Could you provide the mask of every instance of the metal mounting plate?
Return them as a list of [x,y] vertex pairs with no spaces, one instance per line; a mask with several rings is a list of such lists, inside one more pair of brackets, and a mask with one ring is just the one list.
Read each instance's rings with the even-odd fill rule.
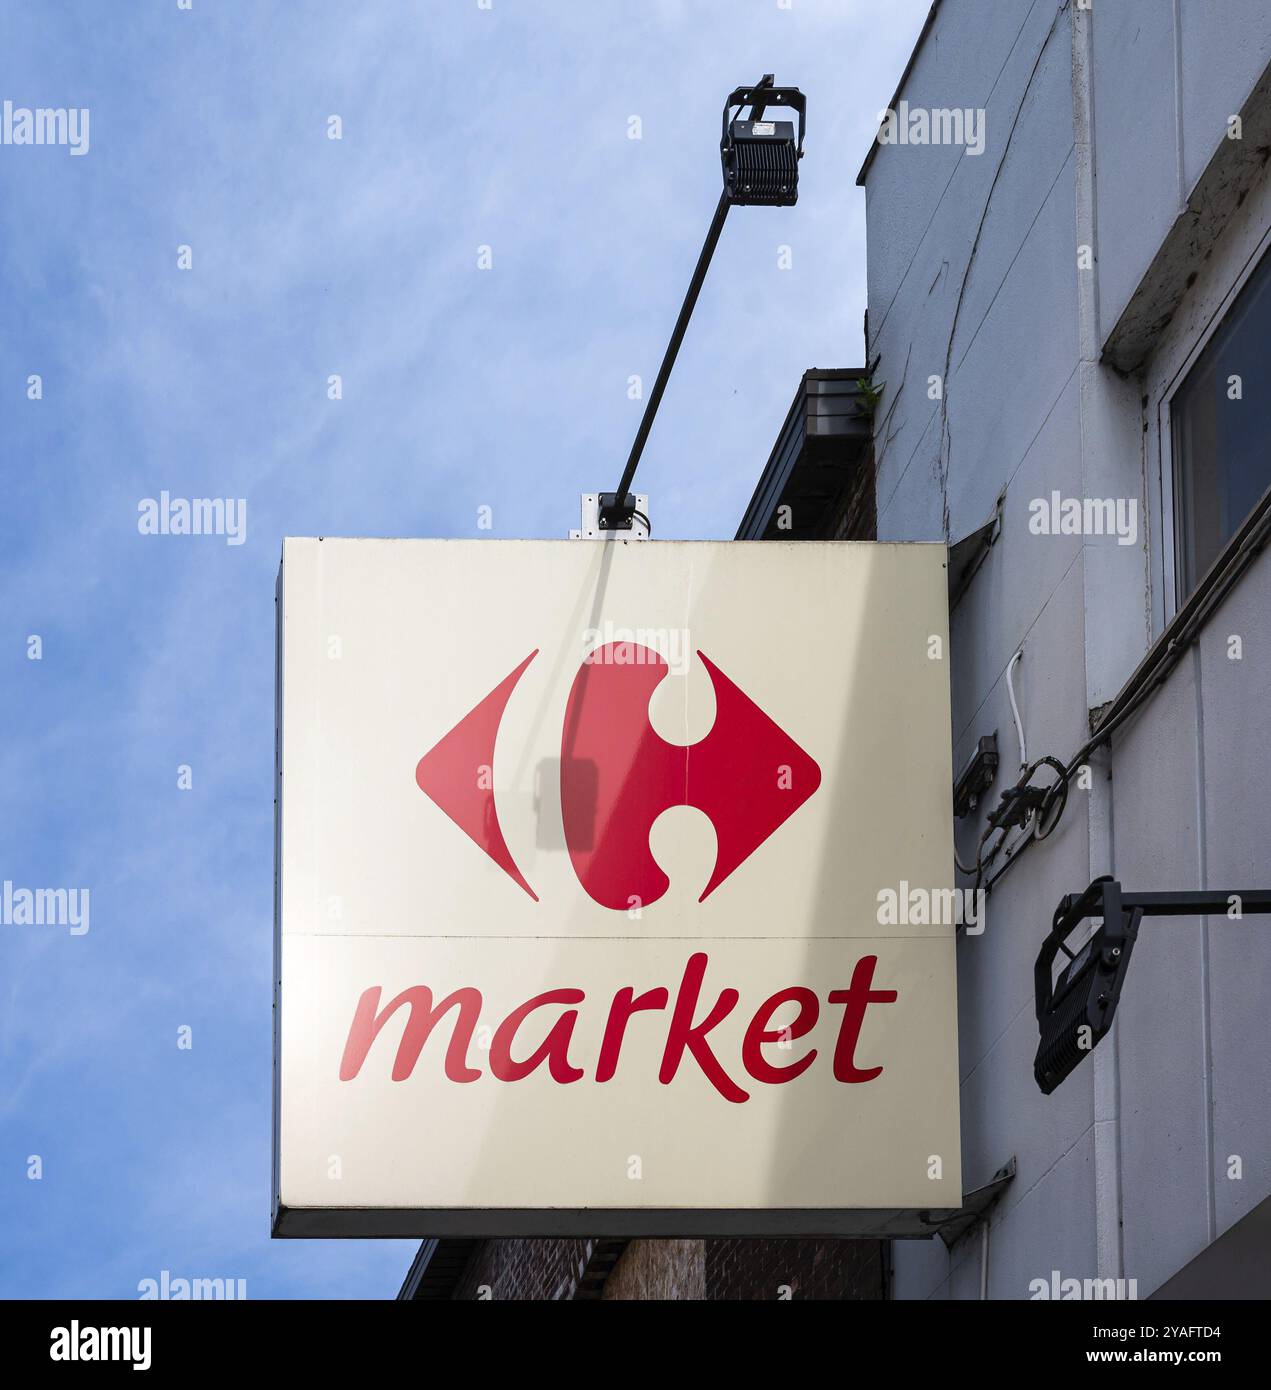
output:
[[[643,522],[635,518],[629,530],[616,530],[602,529],[599,525],[600,493],[581,494],[580,517],[580,528],[570,530],[569,539],[608,540],[647,540],[649,536]],[[636,492],[635,496],[637,510],[648,514],[648,495]]]

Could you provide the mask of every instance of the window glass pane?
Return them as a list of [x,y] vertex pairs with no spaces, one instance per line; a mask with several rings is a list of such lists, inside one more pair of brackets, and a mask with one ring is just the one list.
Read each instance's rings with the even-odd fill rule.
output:
[[[1173,399],[1171,419],[1176,475],[1176,523],[1178,535],[1178,602],[1183,601],[1271,483],[1271,253],[1257,267]],[[1239,377],[1239,399],[1233,399],[1231,377]]]

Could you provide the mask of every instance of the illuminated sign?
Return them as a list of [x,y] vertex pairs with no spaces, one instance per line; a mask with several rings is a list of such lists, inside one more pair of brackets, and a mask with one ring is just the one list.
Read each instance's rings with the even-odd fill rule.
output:
[[280,581],[275,1226],[276,1235],[919,1233],[935,1212],[960,1207],[953,924],[934,915],[886,913],[898,893],[948,894],[952,881],[946,576],[943,547],[831,543],[643,543],[303,540],[286,541]]

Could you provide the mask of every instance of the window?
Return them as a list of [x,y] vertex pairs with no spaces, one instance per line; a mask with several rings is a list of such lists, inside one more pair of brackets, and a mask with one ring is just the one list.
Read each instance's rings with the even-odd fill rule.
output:
[[1271,483],[1271,256],[1267,254],[1251,276],[1172,399],[1171,412],[1176,502],[1178,602],[1184,601]]

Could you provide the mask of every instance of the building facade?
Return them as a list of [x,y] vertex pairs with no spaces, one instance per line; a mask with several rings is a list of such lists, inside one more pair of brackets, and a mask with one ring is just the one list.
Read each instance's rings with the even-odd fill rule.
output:
[[981,129],[983,144],[878,142],[863,168],[869,239],[867,358],[883,393],[874,422],[878,539],[948,541],[966,573],[950,597],[955,769],[966,765],[981,737],[996,733],[1001,761],[995,785],[957,826],[958,859],[973,868],[988,813],[1020,764],[1047,753],[1064,764],[1129,707],[1135,709],[1074,776],[1062,821],[1044,841],[1015,831],[987,868],[986,930],[958,943],[964,1187],[975,1190],[1014,1157],[1017,1171],[980,1231],[947,1249],[938,1241],[895,1244],[895,1298],[1035,1298],[1052,1277],[1125,1281],[1139,1295],[1267,1296],[1271,1262],[1264,1205],[1271,1190],[1271,1068],[1267,1064],[1271,939],[1266,916],[1144,919],[1112,1035],[1050,1096],[1035,1086],[1033,961],[1058,899],[1109,873],[1129,890],[1252,889],[1271,885],[1271,749],[1262,727],[1271,687],[1271,559],[1263,552],[1271,381],[1271,179],[1271,9],[1256,0],[1036,0],[1007,8],[949,0],[936,5],[891,107],[929,113],[929,132]]

